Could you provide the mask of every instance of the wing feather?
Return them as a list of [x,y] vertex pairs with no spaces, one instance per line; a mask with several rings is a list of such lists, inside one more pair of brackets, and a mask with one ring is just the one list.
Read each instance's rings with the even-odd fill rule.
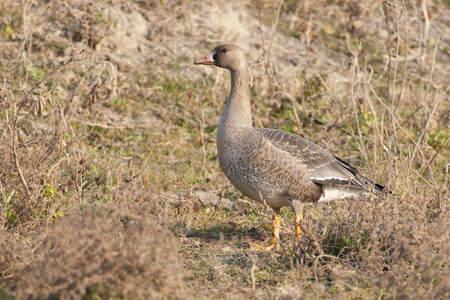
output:
[[322,148],[316,144],[306,139],[288,132],[273,129],[257,128],[256,132],[271,142],[273,146],[288,153],[302,164],[306,165],[310,179],[320,185],[345,185],[363,189],[371,185],[376,191],[381,192],[383,187],[373,183],[359,174],[356,169],[341,159],[333,155],[328,151]]

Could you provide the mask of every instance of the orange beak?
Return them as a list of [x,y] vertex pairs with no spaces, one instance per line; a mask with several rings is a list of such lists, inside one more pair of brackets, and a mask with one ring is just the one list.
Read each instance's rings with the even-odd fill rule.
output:
[[211,52],[207,55],[194,61],[193,63],[196,65],[214,65],[214,60],[213,56],[215,53],[214,49],[212,52]]

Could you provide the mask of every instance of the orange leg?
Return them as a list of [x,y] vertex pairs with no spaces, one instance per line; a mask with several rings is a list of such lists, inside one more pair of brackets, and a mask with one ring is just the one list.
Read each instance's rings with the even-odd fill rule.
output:
[[296,213],[294,222],[295,228],[295,235],[294,240],[295,248],[298,248],[300,245],[301,238],[302,234],[301,233],[301,229],[300,225],[303,219],[302,214],[297,214]]
[[253,243],[249,243],[253,248],[263,250],[270,251],[275,248],[276,251],[279,251],[280,247],[280,239],[279,235],[280,229],[280,209],[277,209],[273,208],[275,213],[273,217],[273,232],[272,241],[270,245],[269,246],[265,246]]

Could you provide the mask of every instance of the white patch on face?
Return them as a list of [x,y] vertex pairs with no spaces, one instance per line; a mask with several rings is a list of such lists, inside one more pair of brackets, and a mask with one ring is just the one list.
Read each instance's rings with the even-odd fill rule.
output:
[[215,50],[211,51],[207,56],[208,61],[209,60],[214,61],[213,56],[215,54]]

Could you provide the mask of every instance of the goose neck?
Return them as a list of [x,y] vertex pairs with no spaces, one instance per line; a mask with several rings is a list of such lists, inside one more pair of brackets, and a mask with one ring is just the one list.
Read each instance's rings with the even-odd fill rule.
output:
[[247,68],[238,70],[231,70],[231,89],[230,94],[225,107],[221,120],[221,125],[231,125],[234,127],[252,127],[252,122],[250,98],[250,94],[249,79],[248,75]]

